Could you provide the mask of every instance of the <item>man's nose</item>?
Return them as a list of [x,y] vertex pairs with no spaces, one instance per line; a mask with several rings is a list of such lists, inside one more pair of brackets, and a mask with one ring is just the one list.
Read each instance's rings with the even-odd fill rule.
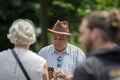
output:
[[60,43],[60,40],[58,39],[57,38],[56,43]]

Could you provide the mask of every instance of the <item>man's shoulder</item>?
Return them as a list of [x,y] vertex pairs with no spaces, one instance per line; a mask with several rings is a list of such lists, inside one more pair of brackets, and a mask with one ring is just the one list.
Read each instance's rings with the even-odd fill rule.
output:
[[[95,57],[90,57],[86,59],[83,63],[79,63],[76,68],[75,71],[75,75],[78,75],[74,77],[80,78],[79,80],[81,79],[88,80],[99,80],[97,79],[102,80],[108,80],[106,79],[102,79],[107,77],[102,77],[106,75],[105,70],[104,72],[104,67],[101,61],[99,61],[99,59]],[[88,78],[91,77],[91,79]],[[78,80],[76,78],[74,79]]]
[[54,48],[54,47],[51,43],[51,45],[46,46],[41,49],[42,50],[50,50]]
[[103,67],[103,62],[102,64],[101,60],[94,56],[86,58],[84,62],[83,63],[79,63],[78,66],[79,69],[83,69],[87,71],[87,72],[92,71],[94,72],[95,70],[99,71],[97,70],[101,70],[99,69]]
[[70,45],[69,43],[67,48],[69,53],[69,50],[77,54],[83,54],[85,57],[85,54],[82,49],[71,44]]
[[44,56],[49,54],[50,53],[54,51],[54,47],[51,43],[51,45],[49,45],[45,47],[42,48],[38,53],[38,55],[43,55],[41,56],[45,55]]
[[69,43],[68,42],[68,47],[71,47],[73,49],[80,49],[80,48]]

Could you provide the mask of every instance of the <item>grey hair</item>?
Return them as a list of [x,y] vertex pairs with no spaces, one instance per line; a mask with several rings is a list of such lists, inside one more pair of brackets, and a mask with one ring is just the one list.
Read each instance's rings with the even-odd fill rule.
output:
[[9,33],[7,35],[8,39],[12,42],[10,43],[21,45],[32,44],[36,41],[36,37],[34,27],[35,29],[34,25],[31,20],[25,19],[17,19],[19,20],[15,20],[11,26],[9,30]]

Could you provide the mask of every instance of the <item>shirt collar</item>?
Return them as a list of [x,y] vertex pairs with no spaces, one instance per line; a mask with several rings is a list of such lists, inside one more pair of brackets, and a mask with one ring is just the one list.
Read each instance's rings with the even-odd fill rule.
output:
[[[70,44],[68,43],[65,50],[64,50],[63,54],[68,54],[69,56],[71,49]],[[53,45],[52,55],[57,54],[57,51],[56,51],[54,46]]]

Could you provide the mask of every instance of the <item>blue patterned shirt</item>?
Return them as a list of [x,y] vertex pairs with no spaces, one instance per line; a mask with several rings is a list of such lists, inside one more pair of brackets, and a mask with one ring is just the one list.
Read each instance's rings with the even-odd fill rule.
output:
[[85,55],[82,50],[79,49],[79,48],[72,45],[68,43],[67,46],[62,55],[61,54],[57,54],[57,52],[54,47],[53,45],[50,45],[43,48],[39,51],[38,55],[39,55],[45,58],[47,62],[48,67],[53,67],[56,71],[58,69],[57,66],[58,62],[57,59],[60,55],[62,57],[61,68],[62,71],[67,74],[73,74],[75,68],[78,63],[79,62],[83,62],[85,58]]

